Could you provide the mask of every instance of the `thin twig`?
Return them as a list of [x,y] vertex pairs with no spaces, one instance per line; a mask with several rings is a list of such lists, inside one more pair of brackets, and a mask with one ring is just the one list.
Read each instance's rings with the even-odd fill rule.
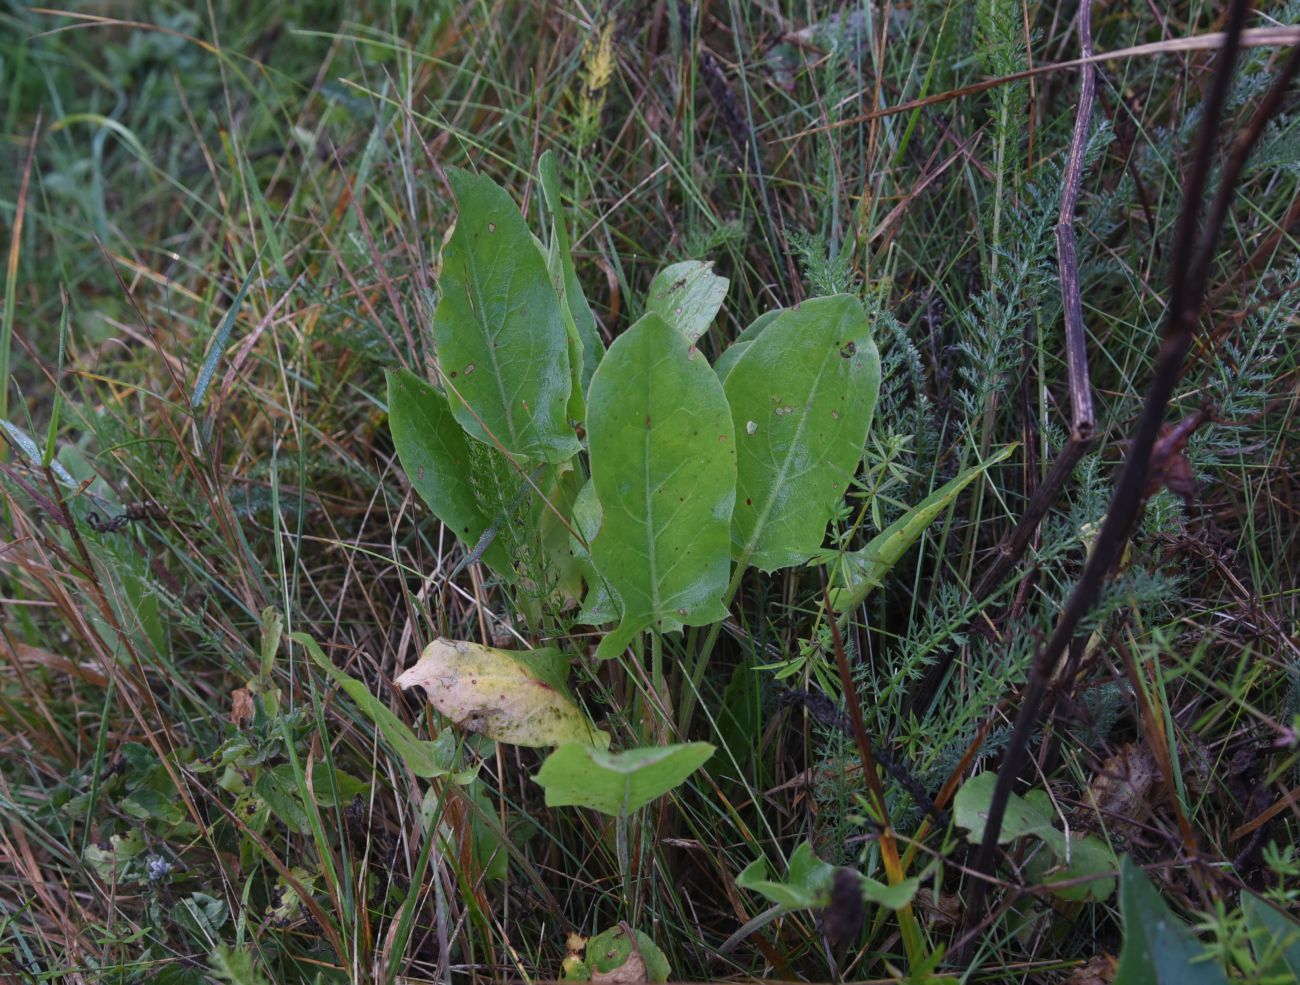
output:
[[[838,621],[833,615],[825,569],[820,568],[822,595],[836,659],[839,676],[862,765],[864,777],[880,823],[879,843],[881,860],[891,886],[900,884],[905,876],[890,818],[884,789],[873,748],[862,718],[861,707],[843,643]],[[897,910],[901,933],[909,961],[913,965],[922,958],[919,929],[909,902]]]
[[[1226,36],[1222,31],[1182,38],[1169,39],[1096,54],[1089,57],[1038,66],[929,96],[915,99],[802,131],[777,139],[776,143],[790,143],[809,136],[890,116],[906,113],[1050,73],[1108,61],[1201,50],[1223,50]],[[1286,47],[1300,43],[1300,28],[1286,26],[1250,29],[1239,34],[1240,47]],[[861,92],[844,97],[832,110],[860,98]]]
[[1004,541],[974,590],[977,600],[988,596],[1016,563],[1094,437],[1095,415],[1087,352],[1087,336],[1083,318],[1074,221],[1082,179],[1096,89],[1096,66],[1088,59],[1092,57],[1091,4],[1090,0],[1079,7],[1079,31],[1083,66],[1081,74],[1079,103],[1063,183],[1062,198],[1055,233],[1066,345],[1071,412],[1071,428],[1069,440],[1036,490],[1023,516]]
[[[1090,0],[1079,7],[1079,30],[1082,58],[1079,103],[1063,181],[1062,196],[1055,233],[1066,345],[1071,414],[1070,436],[1044,477],[1035,488],[1020,519],[996,549],[972,591],[975,602],[985,601],[999,586],[1024,553],[1095,436],[1095,415],[1087,353],[1087,334],[1083,318],[1074,221],[1081,185],[1096,89],[1096,66],[1092,59],[1091,4]],[[951,650],[933,664],[916,690],[913,703],[927,703],[947,673],[955,654]]]

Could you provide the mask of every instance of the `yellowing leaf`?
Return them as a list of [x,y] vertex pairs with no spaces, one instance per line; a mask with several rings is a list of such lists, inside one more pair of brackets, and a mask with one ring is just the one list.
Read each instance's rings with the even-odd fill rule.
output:
[[419,660],[395,680],[403,688],[422,686],[434,707],[458,726],[501,742],[536,747],[573,742],[609,746],[609,734],[596,730],[569,695],[564,680],[568,662],[558,650],[508,651],[463,641],[437,639],[426,647]]

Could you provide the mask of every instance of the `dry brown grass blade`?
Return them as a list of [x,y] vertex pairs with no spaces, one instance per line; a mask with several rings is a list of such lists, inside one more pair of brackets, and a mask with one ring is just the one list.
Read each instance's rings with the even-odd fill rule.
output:
[[[1170,39],[1101,53],[1090,56],[1040,66],[863,114],[818,127],[810,128],[777,140],[781,144],[810,136],[947,102],[1039,76],[1105,62],[1192,51],[1215,50],[1222,46],[1225,36],[1222,31],[1184,38]],[[1300,44],[1300,27],[1250,28],[1242,32],[1241,43],[1243,47],[1283,47]],[[845,105],[860,98],[861,92],[844,99],[839,105]]]

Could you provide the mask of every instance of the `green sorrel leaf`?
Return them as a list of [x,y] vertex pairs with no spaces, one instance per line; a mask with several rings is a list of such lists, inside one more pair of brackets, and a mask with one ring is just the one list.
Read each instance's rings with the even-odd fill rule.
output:
[[768,572],[808,560],[821,547],[827,525],[844,494],[860,460],[879,389],[881,365],[862,304],[849,294],[811,300],[782,312],[757,335],[726,376],[725,391],[731,407],[738,448],[738,477],[731,546],[735,557]]
[[655,314],[647,314],[614,343],[592,380],[588,437],[592,478],[602,513],[601,528],[589,546],[595,567],[621,601],[622,621],[617,630],[603,641],[597,653],[604,658],[616,655],[636,633],[650,625],[661,632],[687,625],[703,625],[726,617],[722,600],[729,574],[729,526],[735,487],[735,439],[722,387],[705,359],[684,336]]
[[433,334],[452,412],[468,434],[491,445],[498,441],[509,454],[534,461],[563,462],[579,450],[579,443],[565,415],[572,388],[568,334],[561,305],[545,263],[519,211],[507,193],[487,178],[449,167],[447,173],[459,206],[458,223],[444,251],[440,301],[433,317]]
[[[400,462],[412,485],[437,518],[471,550],[493,520],[483,512],[469,480],[470,454],[468,439],[453,415],[445,394],[405,369],[388,373],[389,426]],[[499,575],[509,578],[514,576],[510,560],[501,541],[495,538],[483,552],[483,560]]]
[[592,808],[610,816],[632,812],[677,786],[710,758],[715,748],[707,743],[695,743],[633,749],[622,753],[613,753],[589,745],[571,744],[561,746],[549,755],[534,778],[544,789],[546,806],[574,805]]

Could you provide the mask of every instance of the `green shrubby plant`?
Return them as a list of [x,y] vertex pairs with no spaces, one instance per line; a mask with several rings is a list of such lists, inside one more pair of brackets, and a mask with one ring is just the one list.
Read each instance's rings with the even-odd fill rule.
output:
[[[691,260],[666,267],[652,282],[642,316],[605,351],[572,265],[553,162],[549,153],[541,161],[541,184],[553,216],[549,244],[536,240],[508,195],[487,178],[449,170],[460,216],[446,247],[433,333],[439,360],[437,387],[404,369],[389,376],[390,425],[399,456],[417,492],[470,552],[506,583],[545,585],[559,606],[580,600],[579,621],[608,627],[595,652],[600,658],[616,657],[648,630],[657,655],[661,635],[688,627],[710,627],[692,674],[697,681],[745,571],[771,571],[835,557],[822,549],[828,524],[836,517],[863,455],[880,385],[880,360],[867,312],[856,296],[841,294],[762,314],[711,366],[696,344],[724,303],[727,281]],[[973,469],[901,519],[861,556],[845,556],[835,575],[848,607],[859,602],[925,525],[978,473]],[[529,542],[537,571],[525,571],[518,546]],[[506,471],[483,473],[484,449]],[[489,490],[508,484],[515,496],[493,498]],[[654,680],[662,688],[663,667],[655,663]]]
[[[698,344],[724,304],[728,282],[697,260],[672,264],[653,278],[641,316],[606,349],[573,268],[553,161],[549,153],[541,160],[541,186],[552,216],[548,243],[534,237],[509,195],[487,178],[449,169],[459,217],[444,250],[439,302],[433,317],[438,387],[406,369],[389,374],[389,416],[396,450],[414,488],[464,548],[509,587],[520,617],[544,635],[547,615],[577,609],[576,621],[602,628],[596,658],[643,653],[641,639],[650,636],[650,672],[663,735],[672,706],[663,656],[662,635],[690,628],[686,660],[677,677],[677,728],[684,734],[722,622],[747,571],[772,572],[813,562],[830,566],[832,619],[856,609],[928,525],[1009,448],[960,475],[898,518],[859,552],[824,548],[829,524],[850,519],[844,501],[866,449],[881,381],[881,362],[867,310],[855,295],[835,294],[759,315],[711,365]],[[628,815],[680,783],[716,752],[706,743],[604,752],[582,714],[569,702],[560,650],[516,654],[456,641],[435,641],[398,684],[424,686],[435,706],[459,725],[502,741],[558,747],[536,775],[549,803],[590,806],[618,818],[618,848],[626,879]],[[804,656],[824,651],[824,622]],[[903,906],[910,894],[896,887],[890,905]]]

